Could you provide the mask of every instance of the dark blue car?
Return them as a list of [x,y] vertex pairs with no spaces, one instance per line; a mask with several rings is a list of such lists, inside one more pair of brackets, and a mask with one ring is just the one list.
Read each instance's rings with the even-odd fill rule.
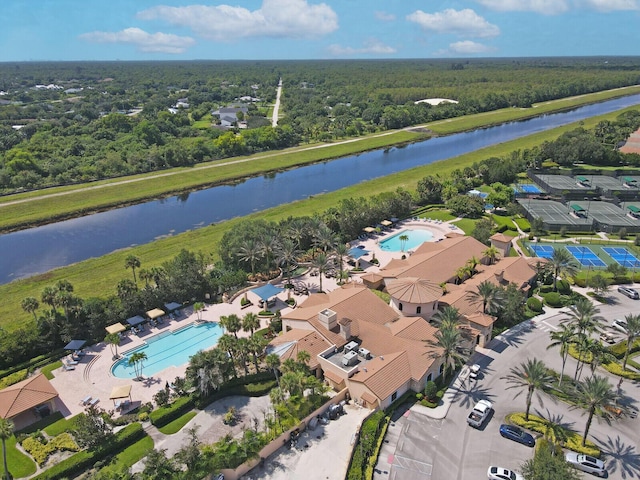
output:
[[505,424],[502,424],[499,429],[501,436],[531,447],[535,446],[535,441],[534,437],[520,428],[519,427]]

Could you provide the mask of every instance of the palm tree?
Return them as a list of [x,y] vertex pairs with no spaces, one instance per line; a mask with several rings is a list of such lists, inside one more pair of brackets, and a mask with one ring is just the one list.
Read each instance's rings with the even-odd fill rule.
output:
[[249,375],[248,365],[247,360],[247,356],[250,352],[249,339],[244,337],[237,339],[237,351],[239,355],[241,364],[245,373],[245,377]]
[[568,276],[575,275],[579,268],[573,257],[566,248],[562,247],[560,248],[555,248],[549,262],[553,269],[553,290],[557,292],[557,280],[559,276]]
[[161,284],[166,279],[167,275],[166,270],[162,267],[152,267],[150,271],[152,279],[156,285],[157,288],[159,288]]
[[336,236],[334,232],[329,228],[326,225],[322,224],[316,231],[314,235],[313,242],[314,247],[321,249],[325,254],[333,249],[338,241]]
[[579,400],[579,406],[577,405],[573,408],[585,408],[588,412],[588,417],[582,440],[582,446],[586,446],[586,440],[594,415],[598,415],[604,417],[609,415],[607,409],[615,406],[618,396],[612,385],[608,382],[607,378],[595,375],[578,384],[577,391]]
[[586,347],[587,358],[591,357],[590,366],[592,375],[594,374],[596,369],[599,365],[611,363],[616,361],[616,357],[610,352],[609,348],[603,345],[601,341],[589,338]]
[[281,389],[280,382],[278,371],[281,363],[280,358],[277,354],[271,353],[266,356],[265,361],[267,365],[273,372],[276,379],[278,385],[278,389]]
[[311,263],[314,268],[318,270],[319,276],[319,288],[321,293],[323,291],[322,286],[322,278],[324,273],[328,270],[330,265],[330,261],[326,254],[320,253],[313,259]]
[[347,256],[349,248],[345,243],[340,242],[334,247],[333,251],[339,267],[339,279],[342,280],[344,276],[343,274],[344,268],[344,260],[345,256]]
[[626,370],[627,361],[634,344],[635,340],[640,337],[640,314],[635,315],[631,314],[625,315],[625,320],[627,325],[626,329],[627,335],[627,346],[623,362],[623,370]]
[[258,335],[252,335],[249,339],[249,349],[252,356],[253,362],[257,373],[261,372],[260,371],[259,357],[264,353],[264,348],[269,341],[262,336]]
[[42,303],[49,305],[51,308],[51,313],[55,312],[57,306],[56,299],[57,290],[51,286],[46,286],[41,293],[41,299]]
[[405,250],[406,243],[408,242],[409,238],[410,237],[406,234],[403,234],[398,237],[400,241],[401,248],[401,252],[404,252]]
[[487,280],[486,280],[477,285],[477,292],[469,292],[470,296],[471,296],[482,302],[482,312],[485,314],[490,314],[494,313],[502,306],[504,299],[503,291],[499,286],[494,284]]
[[152,272],[146,269],[140,269],[138,273],[138,276],[140,280],[145,282],[145,287],[149,287],[149,282],[153,279],[153,275]]
[[492,245],[492,246],[487,247],[482,253],[482,255],[488,258],[490,263],[491,264],[495,263],[496,259],[499,257],[500,251],[498,248]]
[[459,322],[460,317],[460,313],[458,309],[454,307],[450,306],[446,306],[441,310],[440,310],[433,316],[433,320],[437,323],[440,329],[452,328],[456,327]]
[[118,357],[118,346],[120,342],[120,337],[121,336],[116,333],[110,333],[105,336],[104,342],[105,340],[105,343],[109,344],[112,351],[112,355],[114,359]]
[[249,262],[252,274],[255,273],[255,264],[261,257],[260,248],[255,241],[251,240],[245,240],[239,248],[238,255],[241,261]]
[[456,270],[455,274],[456,278],[456,284],[458,284],[462,283],[466,276],[467,276],[468,272],[467,268],[463,267],[461,267]]
[[260,320],[256,313],[248,312],[250,313],[245,314],[242,320],[242,329],[246,332],[250,332],[252,337],[256,330],[260,328]]
[[221,316],[219,320],[219,324],[228,332],[232,334],[237,340],[237,332],[241,330],[242,326],[242,320],[235,314],[231,314],[227,316]]
[[[526,388],[527,392],[526,399],[526,405],[525,420],[529,421],[529,414],[532,398],[536,390],[543,390],[551,384],[552,378],[547,369],[546,365],[541,361],[537,359],[530,359],[522,363],[517,367],[512,367],[509,374],[502,378],[506,380],[509,385],[506,389],[519,388]],[[523,392],[521,391],[516,394],[514,398],[518,397]],[[538,393],[538,399],[542,405],[542,401]]]
[[14,425],[12,421],[8,419],[0,418],[0,439],[2,442],[3,457],[4,475],[6,480],[10,480],[12,477],[9,471],[8,467],[7,456],[6,441],[10,439],[13,435]]
[[444,369],[443,373],[445,378],[447,377],[447,370],[451,367],[452,371],[458,366],[464,364],[467,358],[462,352],[464,340],[458,328],[454,327],[441,328],[434,334],[435,340],[427,340],[427,344],[440,350],[436,356],[443,359]]
[[470,276],[472,276],[476,273],[476,268],[480,261],[477,257],[473,256],[465,263],[470,267],[469,273],[470,271]]
[[205,306],[203,302],[195,302],[193,305],[193,309],[197,316],[197,320],[201,320],[201,312],[204,310]]
[[39,301],[34,297],[27,297],[22,300],[21,305],[22,308],[25,312],[33,314],[35,320],[37,321],[37,317],[36,312],[39,307]]
[[237,378],[237,374],[236,370],[235,365],[237,346],[237,338],[226,333],[221,335],[218,341],[217,347],[225,352],[231,360],[233,368],[231,372],[234,378]]
[[143,352],[137,352],[132,354],[129,358],[128,363],[129,365],[134,367],[135,372],[136,376],[136,379],[140,379],[142,375],[143,361],[147,360],[147,355]]
[[598,326],[600,328],[605,320],[599,315],[600,311],[591,301],[591,300],[585,297],[580,297],[573,305],[569,307],[568,317],[565,321],[570,323],[578,334],[586,334],[594,332]]
[[263,238],[259,245],[260,252],[263,257],[266,258],[267,264],[267,268],[271,270],[272,264],[272,260],[278,248],[278,239],[274,235]]
[[547,346],[547,350],[557,346],[560,346],[560,353],[562,360],[562,367],[558,385],[559,387],[562,383],[566,363],[569,353],[569,347],[574,342],[575,336],[575,331],[571,326],[565,323],[561,323],[559,331],[551,332],[550,337],[551,337],[552,343]]
[[294,242],[288,238],[284,238],[276,250],[276,262],[285,270],[287,277],[287,283],[291,284],[292,267],[296,265],[299,254],[301,253]]
[[137,267],[138,269],[141,265],[140,259],[136,256],[132,254],[128,255],[125,259],[125,269],[129,269],[129,267],[132,271],[133,277],[133,281],[137,284],[136,274],[135,271]]

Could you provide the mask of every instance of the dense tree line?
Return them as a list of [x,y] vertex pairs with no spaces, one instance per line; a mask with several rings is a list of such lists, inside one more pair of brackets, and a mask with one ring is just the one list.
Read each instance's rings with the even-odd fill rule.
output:
[[[625,58],[609,59],[582,59],[470,60],[453,64],[447,60],[248,62],[84,62],[3,64],[0,75],[0,193],[146,172],[267,150],[280,149],[305,141],[328,140],[508,107],[528,108],[532,103],[635,84],[640,80],[640,66],[635,59]],[[260,98],[248,103],[248,129],[226,131],[211,127],[211,111],[243,97]],[[285,115],[277,129],[270,126],[266,118],[280,78],[284,81],[283,110]],[[414,102],[434,96],[458,101],[437,106]],[[190,106],[172,115],[167,109],[185,97]],[[610,128],[602,128],[603,141],[611,142]],[[53,84],[61,88],[42,88]]]

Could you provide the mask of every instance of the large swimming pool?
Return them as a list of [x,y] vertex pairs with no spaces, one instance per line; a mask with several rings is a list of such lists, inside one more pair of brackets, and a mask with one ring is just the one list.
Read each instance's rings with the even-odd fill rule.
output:
[[[434,236],[430,230],[422,229],[406,229],[386,239],[379,243],[379,247],[384,251],[397,252],[402,251],[406,252],[415,248],[422,244],[422,243],[432,241]],[[399,238],[406,236],[407,238],[403,239]]]
[[144,376],[150,376],[168,367],[182,365],[188,362],[191,356],[199,351],[214,346],[224,331],[217,323],[194,324],[173,332],[163,332],[148,339],[145,344],[135,349],[128,351],[126,355],[112,366],[112,373],[115,377],[128,379],[136,377],[133,366],[129,366],[128,362],[131,355],[138,352],[144,352],[148,359],[142,362],[143,367],[142,372]]

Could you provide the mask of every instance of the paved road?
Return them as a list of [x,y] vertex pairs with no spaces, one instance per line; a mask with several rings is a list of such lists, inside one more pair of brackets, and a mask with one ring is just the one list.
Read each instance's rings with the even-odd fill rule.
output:
[[279,83],[277,89],[277,95],[272,117],[272,127],[274,128],[277,126],[279,117],[279,112],[281,100],[282,86],[282,80],[280,77]]
[[[567,316],[557,309],[550,309],[547,313],[521,325],[494,339],[488,349],[479,349],[471,362],[482,364],[483,372],[477,381],[467,380],[463,372],[453,388],[453,399],[443,420],[432,418],[422,413],[428,409],[414,408],[397,416],[389,430],[374,478],[378,480],[457,479],[485,478],[488,465],[497,465],[518,470],[522,462],[532,457],[533,449],[502,438],[497,429],[509,412],[524,411],[525,405],[524,393],[515,399],[516,390],[506,390],[507,384],[502,378],[511,368],[530,358],[538,358],[557,371],[561,370],[561,358],[557,349],[547,350],[550,332],[558,329],[558,323]],[[594,420],[588,437],[601,447],[611,479],[640,478],[640,419],[625,418],[610,424]],[[547,418],[551,417],[582,433],[586,419],[581,410],[570,410],[566,404],[554,401],[551,397],[544,396],[542,405],[534,398],[531,412]],[[480,430],[476,430],[466,425],[466,416],[476,401],[484,397],[494,402],[494,413]],[[631,300],[615,292],[611,292],[615,304],[599,306],[608,324],[613,320],[639,308],[640,302]],[[625,381],[621,391],[627,402],[637,404],[640,400],[640,385]],[[608,376],[612,385],[616,386],[619,379],[600,369],[597,374]],[[576,362],[569,357],[566,373],[574,372]]]

